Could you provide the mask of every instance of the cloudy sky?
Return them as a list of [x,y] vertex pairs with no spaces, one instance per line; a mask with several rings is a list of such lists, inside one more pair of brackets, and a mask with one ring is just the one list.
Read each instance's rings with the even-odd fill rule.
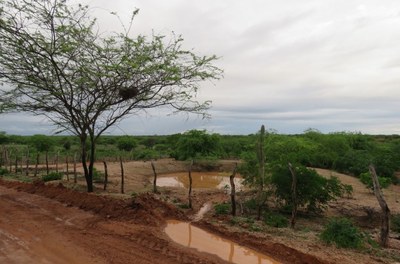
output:
[[[322,132],[351,131],[373,134],[400,134],[400,4],[398,0],[284,0],[280,1],[264,0],[167,0],[86,0],[99,20],[100,29],[106,31],[118,28],[120,22],[108,12],[117,11],[123,21],[128,21],[131,12],[135,7],[141,9],[133,27],[133,32],[150,35],[152,31],[170,36],[172,31],[183,36],[185,40],[185,46],[199,54],[219,56],[218,66],[224,70],[224,78],[220,81],[203,83],[198,96],[199,100],[212,100],[211,120],[203,120],[195,116],[166,116],[169,112],[164,109],[151,111],[148,115],[132,116],[110,130],[110,134],[165,134],[178,133],[190,129],[204,129],[221,134],[247,134],[256,132],[262,124],[281,133],[300,133],[309,128],[315,128]],[[0,120],[0,129],[11,134],[49,134],[54,132],[45,119],[23,115],[1,115]]]

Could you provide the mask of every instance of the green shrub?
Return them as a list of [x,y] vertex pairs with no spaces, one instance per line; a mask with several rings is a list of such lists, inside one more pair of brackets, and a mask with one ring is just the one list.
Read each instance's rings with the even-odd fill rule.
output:
[[269,225],[268,226],[280,228],[287,227],[288,225],[288,221],[286,217],[282,215],[277,213],[273,213],[269,212],[270,213],[265,213],[263,219],[265,224]]
[[51,172],[47,175],[42,176],[42,180],[45,182],[56,180],[61,180],[63,176],[63,173],[59,172]]
[[99,171],[95,168],[93,168],[93,174],[92,178],[94,183],[104,183],[104,173],[103,173]]
[[391,229],[395,232],[396,232],[400,233],[400,214],[394,214],[393,216],[392,214],[391,225]]
[[8,174],[8,170],[5,168],[0,168],[0,174],[1,176],[4,175]]
[[334,244],[338,247],[343,248],[360,248],[364,245],[363,235],[353,224],[351,221],[345,218],[332,218],[329,222],[320,236],[323,241],[329,244]]
[[214,205],[214,209],[216,214],[219,215],[224,215],[229,214],[231,208],[230,204],[220,203],[222,204],[218,204]]
[[[372,175],[368,172],[364,173],[361,173],[359,177],[360,181],[368,187],[368,188],[373,190],[373,184],[371,176]],[[392,182],[390,178],[384,177],[379,177],[378,175],[378,180],[379,184],[382,189],[389,187],[389,186]]]

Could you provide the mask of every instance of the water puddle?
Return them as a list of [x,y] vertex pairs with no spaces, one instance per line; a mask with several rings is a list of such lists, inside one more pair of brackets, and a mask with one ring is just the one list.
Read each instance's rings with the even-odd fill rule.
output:
[[169,220],[165,229],[166,234],[174,241],[182,245],[197,249],[199,251],[217,255],[221,258],[232,263],[243,264],[255,263],[256,264],[278,264],[281,263],[265,255],[257,252],[248,248],[239,245],[229,240],[220,237],[205,231],[188,223],[175,220]]
[[[192,187],[197,188],[220,189],[228,191],[230,190],[230,182],[229,175],[216,172],[192,172]],[[189,178],[187,172],[178,172],[180,173],[164,174],[160,175],[157,179],[157,186],[164,187],[180,187],[189,188]],[[242,183],[243,179],[235,176],[234,183],[235,181],[236,190],[240,191],[242,187]]]

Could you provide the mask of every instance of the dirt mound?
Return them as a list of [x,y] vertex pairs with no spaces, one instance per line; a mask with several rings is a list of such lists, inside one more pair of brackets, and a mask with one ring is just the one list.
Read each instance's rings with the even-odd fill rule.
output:
[[87,211],[91,211],[99,215],[109,219],[113,219],[130,221],[136,224],[158,226],[164,224],[165,218],[172,218],[184,220],[187,219],[185,215],[175,207],[156,198],[154,195],[147,193],[139,195],[134,199],[119,199],[96,195],[97,194],[79,192],[71,189],[65,188],[61,183],[57,185],[46,185],[42,182],[36,182],[31,184],[13,181],[5,181],[0,179],[0,184],[9,188],[13,188],[22,191],[43,196],[64,203],[68,206],[74,206]]
[[240,232],[233,232],[228,230],[221,226],[216,226],[208,222],[202,221],[203,222],[194,223],[195,225],[219,235],[234,241],[239,244],[243,244],[247,246],[255,249],[260,252],[262,252],[284,263],[299,264],[328,264],[328,262],[321,260],[314,256],[307,254],[301,252],[295,249],[289,247],[283,244],[274,242],[269,242],[264,240],[260,240],[256,237],[246,233]]

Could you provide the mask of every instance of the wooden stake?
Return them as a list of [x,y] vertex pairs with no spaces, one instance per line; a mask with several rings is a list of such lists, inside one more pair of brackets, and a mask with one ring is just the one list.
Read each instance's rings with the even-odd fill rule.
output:
[[69,163],[68,154],[66,157],[66,171],[67,181],[69,181]]
[[48,176],[49,173],[49,167],[48,156],[48,152],[47,150],[45,155],[46,163],[46,172]]
[[189,208],[193,209],[192,208],[192,199],[191,195],[192,191],[192,178],[191,174],[193,162],[193,160],[191,160],[191,162],[189,166],[189,174],[188,172],[189,180],[189,190],[188,194],[189,204]]
[[389,235],[390,215],[390,211],[384,198],[383,195],[374,166],[370,164],[369,169],[372,178],[374,193],[378,201],[382,211],[381,218],[381,227],[380,240],[380,244],[383,248],[388,246]]
[[154,176],[153,183],[153,193],[157,193],[157,175],[154,163],[155,162],[151,161],[151,164]]
[[294,229],[296,221],[297,209],[297,179],[296,174],[293,168],[291,163],[288,163],[288,166],[292,176],[292,182],[291,189],[293,208],[292,206],[291,223],[291,228]]
[[36,178],[38,173],[38,169],[39,159],[39,151],[36,156],[36,161],[35,168],[34,177]]
[[124,194],[124,170],[122,158],[120,155],[120,159],[121,175],[121,193]]
[[232,210],[231,212],[233,216],[236,216],[236,198],[235,200],[236,191],[235,187],[234,178],[236,174],[237,170],[237,163],[235,163],[235,165],[234,169],[232,173],[232,175],[230,175],[231,192],[230,197],[231,195],[231,204]]
[[74,180],[74,184],[78,183],[77,182],[77,173],[76,166],[77,168],[76,163],[76,153],[74,153],[74,162],[73,160],[74,164],[73,166]]
[[106,161],[103,161],[104,167],[104,178],[105,176],[104,181],[104,188],[103,186],[104,191],[106,190],[108,182],[108,172],[107,165]]

